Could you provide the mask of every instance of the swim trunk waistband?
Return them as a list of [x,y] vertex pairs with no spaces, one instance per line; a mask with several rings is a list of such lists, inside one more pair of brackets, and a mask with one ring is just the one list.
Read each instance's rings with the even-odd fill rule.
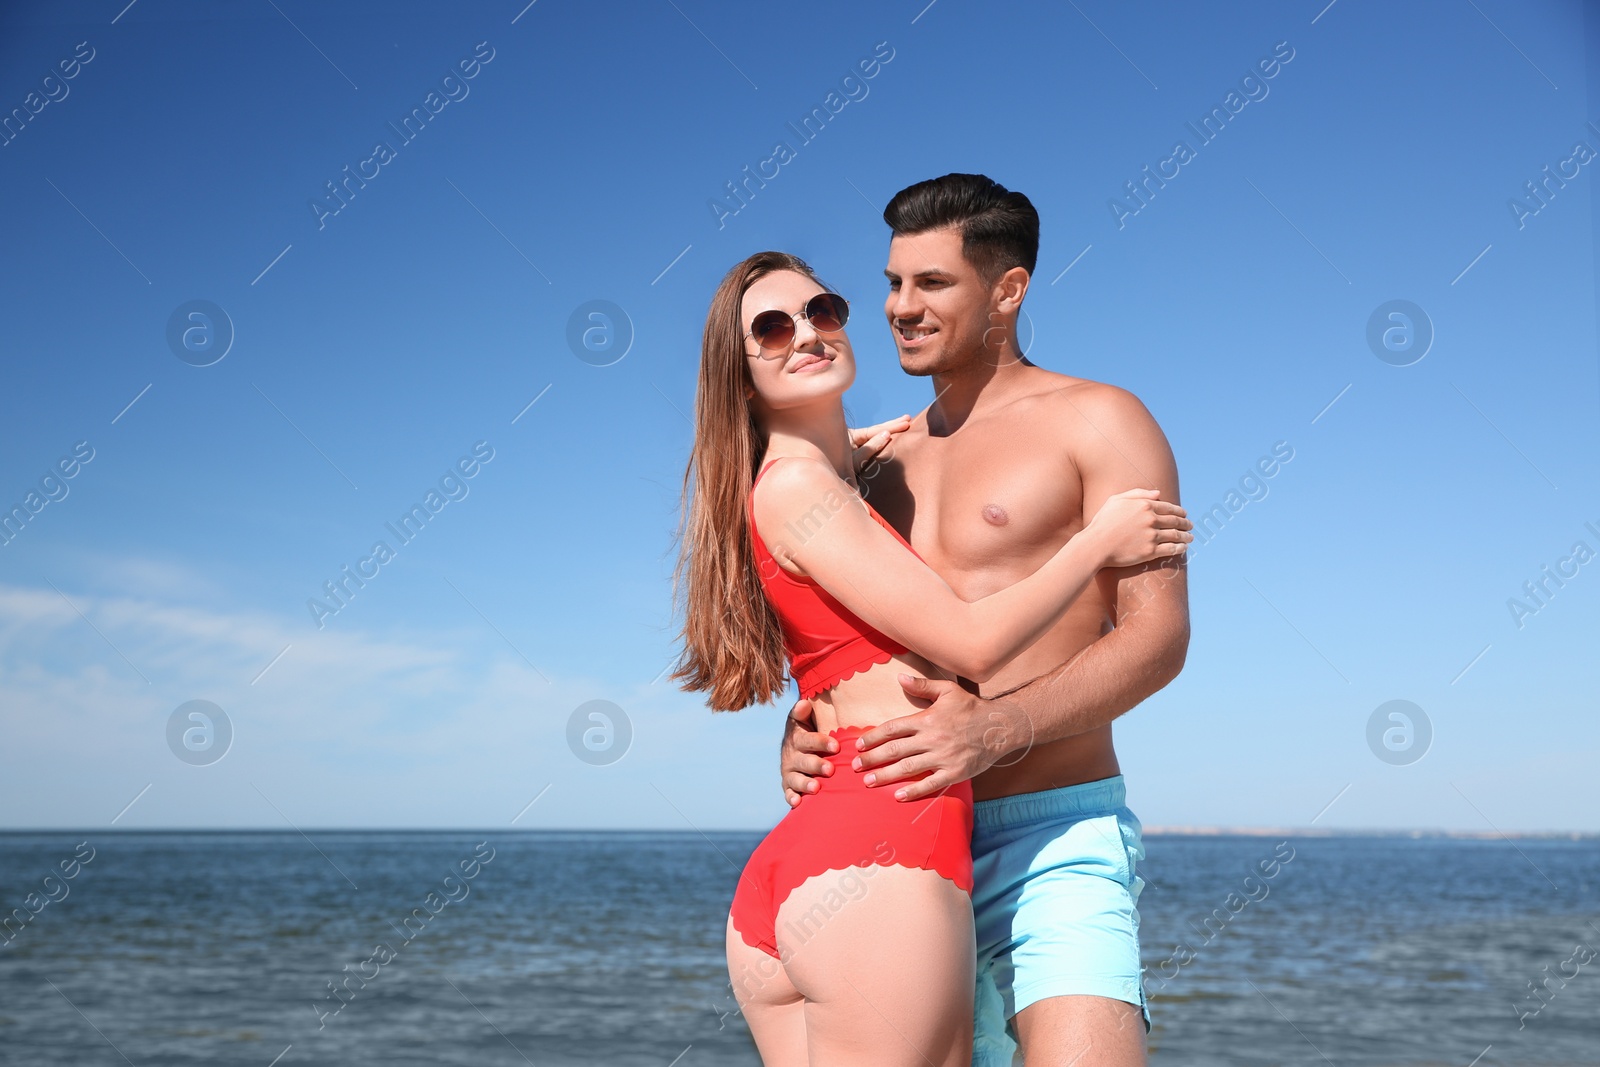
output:
[[976,801],[974,805],[975,826],[980,831],[1000,830],[1042,822],[1052,822],[1086,815],[1111,812],[1126,806],[1126,791],[1123,775],[1053,789]]

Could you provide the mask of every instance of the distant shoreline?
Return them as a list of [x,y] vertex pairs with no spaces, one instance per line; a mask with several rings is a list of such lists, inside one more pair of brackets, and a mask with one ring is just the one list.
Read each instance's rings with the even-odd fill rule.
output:
[[1355,829],[1216,827],[1148,826],[1143,829],[1144,836],[1238,836],[1260,837],[1273,836],[1395,838],[1442,838],[1467,840],[1540,839],[1571,840],[1600,840],[1600,831],[1512,831],[1508,832],[1429,829]]

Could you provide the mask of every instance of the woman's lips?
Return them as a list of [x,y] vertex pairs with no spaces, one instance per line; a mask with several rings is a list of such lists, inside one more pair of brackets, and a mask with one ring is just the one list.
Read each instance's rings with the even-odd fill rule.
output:
[[827,365],[831,362],[831,358],[814,354],[807,354],[792,368],[791,373],[801,373],[809,371],[814,367]]

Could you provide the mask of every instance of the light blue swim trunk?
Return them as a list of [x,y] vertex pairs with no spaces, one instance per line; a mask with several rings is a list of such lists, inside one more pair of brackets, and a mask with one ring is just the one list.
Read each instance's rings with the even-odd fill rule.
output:
[[973,1067],[1010,1067],[1017,1047],[1012,1017],[1042,999],[1067,995],[1094,995],[1140,1006],[1147,1033],[1151,1022],[1145,1000],[1138,937],[1137,899],[1144,884],[1135,867],[1144,855],[1140,823],[1125,804],[1125,783],[1121,775],[1073,786],[976,802],[973,841],[977,976]]

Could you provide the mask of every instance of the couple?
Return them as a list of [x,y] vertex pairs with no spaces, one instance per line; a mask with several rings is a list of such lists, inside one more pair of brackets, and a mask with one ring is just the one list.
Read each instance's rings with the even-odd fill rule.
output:
[[734,993],[766,1065],[1009,1065],[1018,1043],[1028,1064],[1142,1064],[1147,1021],[1137,935],[1139,823],[1127,807],[1109,724],[1178,674],[1189,640],[1183,555],[1193,527],[1178,504],[1175,460],[1159,427],[1136,397],[1116,387],[1042,370],[1021,355],[1016,323],[1035,266],[1040,220],[1029,199],[980,175],[951,174],[902,189],[883,212],[891,229],[885,310],[905,372],[934,378],[935,400],[922,414],[856,432],[847,428],[841,398],[855,377],[846,303],[795,256],[765,251],[736,264],[715,292],[705,325],[678,571],[685,602],[684,654],[673,676],[722,711],[773,701],[792,675],[802,696],[789,717],[781,764],[790,811],[747,860],[730,908],[726,950]]

